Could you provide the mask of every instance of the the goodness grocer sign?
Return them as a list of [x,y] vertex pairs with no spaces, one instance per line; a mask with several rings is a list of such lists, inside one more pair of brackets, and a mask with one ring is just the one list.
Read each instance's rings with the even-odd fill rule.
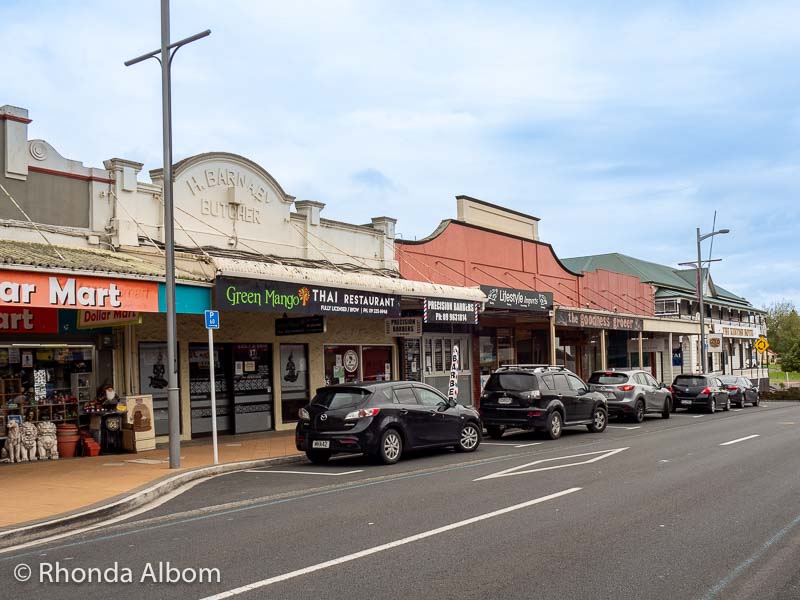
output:
[[120,309],[145,312],[158,312],[158,286],[156,282],[128,280],[114,280],[92,277],[68,276],[8,271],[0,271],[0,306],[65,308],[93,310],[100,309]]
[[216,279],[215,292],[216,308],[252,312],[279,312],[289,314],[340,315],[383,318],[400,316],[400,297],[395,295],[364,291],[325,287],[306,284],[222,277]]

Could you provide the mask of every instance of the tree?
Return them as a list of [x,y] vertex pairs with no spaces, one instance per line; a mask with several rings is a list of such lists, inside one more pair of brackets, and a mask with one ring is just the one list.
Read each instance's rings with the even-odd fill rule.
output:
[[767,335],[770,345],[775,352],[782,357],[792,349],[796,343],[800,342],[800,316],[792,302],[785,300],[780,302],[776,302],[766,307]]
[[784,372],[800,371],[800,341],[798,341],[781,357],[781,367]]

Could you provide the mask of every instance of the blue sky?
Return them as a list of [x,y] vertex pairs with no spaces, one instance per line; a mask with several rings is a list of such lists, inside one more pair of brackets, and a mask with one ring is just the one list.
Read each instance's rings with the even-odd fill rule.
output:
[[[172,0],[172,35],[175,40],[210,27],[212,36],[179,51],[173,74],[174,151],[176,160],[200,152],[222,150],[242,154],[262,164],[292,196],[326,202],[326,217],[360,223],[383,213],[399,219],[398,232],[410,239],[427,236],[443,218],[455,217],[455,195],[466,194],[541,217],[540,235],[563,257],[617,251],[669,265],[694,258],[694,228],[710,229],[715,209],[718,225],[733,232],[714,241],[714,281],[760,305],[787,297],[800,306],[800,212],[796,195],[800,185],[800,28],[800,2],[428,2],[227,0]],[[29,135],[47,139],[64,155],[95,167],[114,155],[144,162],[146,169],[160,167],[160,78],[155,61],[127,68],[121,63],[159,45],[159,2],[0,1],[0,53],[4,64],[0,103],[28,107],[33,121]]]

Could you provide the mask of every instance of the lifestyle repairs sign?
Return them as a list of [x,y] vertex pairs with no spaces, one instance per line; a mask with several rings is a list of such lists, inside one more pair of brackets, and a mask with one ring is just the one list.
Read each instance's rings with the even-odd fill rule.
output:
[[288,315],[299,314],[334,315],[385,318],[401,316],[400,297],[396,295],[375,292],[326,287],[307,284],[225,277],[220,277],[216,279],[215,291],[216,305],[217,309],[253,312],[282,312]]
[[487,298],[486,307],[491,308],[498,308],[534,311],[548,311],[553,308],[553,294],[549,292],[545,292],[481,285],[480,289],[486,294]]

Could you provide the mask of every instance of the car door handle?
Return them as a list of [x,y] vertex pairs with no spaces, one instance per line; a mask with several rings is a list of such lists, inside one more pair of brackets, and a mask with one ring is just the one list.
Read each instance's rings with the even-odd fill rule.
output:
[[428,413],[432,416],[436,416],[437,415],[437,411],[433,410],[432,410]]

